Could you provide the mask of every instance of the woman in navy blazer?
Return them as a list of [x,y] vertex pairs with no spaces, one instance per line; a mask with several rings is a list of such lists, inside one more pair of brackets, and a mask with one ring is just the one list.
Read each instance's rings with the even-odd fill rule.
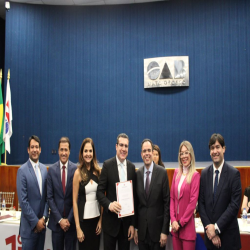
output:
[[193,148],[190,142],[186,141],[183,141],[179,148],[178,160],[179,164],[179,168],[175,170],[172,183],[170,195],[170,214],[172,226],[173,246],[174,250],[194,250],[195,248],[196,233],[195,229],[194,212],[199,195],[200,175],[195,169],[195,157]]

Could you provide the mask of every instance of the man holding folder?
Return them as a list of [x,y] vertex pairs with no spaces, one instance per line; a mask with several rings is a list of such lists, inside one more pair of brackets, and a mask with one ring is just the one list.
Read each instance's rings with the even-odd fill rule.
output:
[[123,133],[118,135],[117,139],[116,148],[116,156],[104,162],[101,174],[97,191],[97,197],[100,204],[104,208],[103,215],[103,221],[104,243],[104,250],[116,250],[116,243],[118,240],[118,250],[129,250],[130,245],[130,241],[134,236],[134,216],[130,216],[121,218],[118,218],[118,214],[121,209],[121,205],[117,202],[116,189],[116,183],[131,180],[134,186],[135,180],[135,166],[127,159],[129,143],[129,137]]

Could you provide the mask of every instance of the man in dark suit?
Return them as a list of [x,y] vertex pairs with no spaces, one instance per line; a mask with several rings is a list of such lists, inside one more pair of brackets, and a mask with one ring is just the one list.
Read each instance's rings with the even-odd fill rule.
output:
[[58,147],[59,161],[50,167],[48,173],[47,188],[47,192],[48,202],[50,209],[50,215],[48,227],[52,230],[52,241],[53,249],[58,250],[64,250],[64,245],[66,250],[76,250],[76,230],[73,213],[72,192],[72,185],[74,173],[76,169],[76,165],[69,161],[70,149],[71,145],[68,137],[62,137],[59,142]]
[[129,139],[126,134],[123,133],[118,135],[117,139],[116,148],[116,156],[110,159],[105,161],[103,164],[102,170],[97,191],[97,197],[100,204],[104,209],[103,214],[103,218],[104,246],[104,250],[116,250],[116,243],[118,240],[118,246],[119,250],[128,250],[130,246],[130,241],[134,236],[134,216],[130,216],[121,218],[118,218],[118,214],[121,209],[121,205],[117,202],[116,189],[116,183],[118,182],[132,180],[134,187],[135,183],[135,166],[130,161],[126,159],[128,154]]
[[226,250],[239,250],[241,246],[239,228],[237,219],[237,215],[240,207],[241,199],[241,184],[239,171],[233,167],[227,164],[224,160],[224,154],[226,149],[224,139],[220,134],[213,134],[210,139],[209,144],[210,153],[213,163],[212,165],[204,169],[201,174],[200,186],[199,203],[198,201],[200,215],[205,231],[205,242],[207,249],[216,249],[218,248]]
[[43,250],[44,248],[46,225],[45,225],[48,215],[48,206],[46,200],[47,192],[46,194],[47,180],[47,171],[46,166],[39,162],[39,157],[41,152],[40,139],[34,135],[29,138],[28,148],[29,160],[23,165],[18,169],[17,178],[17,190],[19,203],[22,210],[21,217],[19,233],[21,237],[23,250]]
[[138,202],[137,208],[138,212],[136,217],[138,218],[136,225],[134,241],[135,239],[135,244],[138,244],[140,250],[153,250],[164,249],[167,241],[167,236],[169,233],[170,211],[169,213],[170,205],[169,183],[166,170],[157,165],[153,161],[153,146],[152,141],[148,139],[144,139],[141,145],[141,154],[144,164],[136,173],[137,181],[136,186],[136,190]]

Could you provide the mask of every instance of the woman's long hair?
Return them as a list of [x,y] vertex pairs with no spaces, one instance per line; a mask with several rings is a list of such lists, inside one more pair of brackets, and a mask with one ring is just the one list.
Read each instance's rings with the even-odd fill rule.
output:
[[79,153],[79,163],[78,167],[80,174],[81,178],[85,184],[88,181],[89,177],[89,176],[85,160],[83,158],[83,151],[86,144],[89,143],[92,145],[93,151],[93,158],[91,161],[90,166],[90,170],[94,170],[92,171],[95,172],[98,178],[100,177],[101,170],[97,162],[96,153],[94,143],[92,139],[90,138],[85,138],[82,143],[81,146]]
[[162,161],[161,157],[161,153],[160,149],[158,145],[154,144],[153,146],[153,150],[157,151],[159,156],[159,158],[158,165],[159,165],[165,168],[165,167]]
[[189,185],[191,182],[191,180],[193,175],[196,170],[195,169],[195,157],[193,148],[190,142],[188,141],[184,141],[180,144],[178,156],[179,167],[179,171],[177,176],[178,176],[182,175],[183,171],[183,167],[181,161],[180,155],[181,149],[184,145],[185,146],[189,152],[190,156],[191,156],[191,160],[189,170],[186,179],[186,181]]

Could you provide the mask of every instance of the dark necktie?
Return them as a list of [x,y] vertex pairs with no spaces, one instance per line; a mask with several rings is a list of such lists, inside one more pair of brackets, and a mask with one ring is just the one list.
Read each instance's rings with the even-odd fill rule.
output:
[[[65,196],[65,181],[66,183],[65,169],[67,167],[63,166],[62,169],[63,167],[62,178],[62,182],[63,192]],[[65,218],[65,206],[64,209],[63,214]]]
[[62,182],[63,192],[65,195],[65,178],[66,180],[65,175],[65,168],[67,167],[63,166],[62,169],[63,167],[62,178]]
[[215,200],[216,191],[217,191],[218,182],[218,178],[219,170],[216,170],[215,172],[216,174],[214,184],[214,188],[213,201]]
[[146,196],[148,199],[149,190],[150,182],[149,177],[150,171],[148,171],[146,172],[147,176],[146,179],[146,183],[145,188]]

